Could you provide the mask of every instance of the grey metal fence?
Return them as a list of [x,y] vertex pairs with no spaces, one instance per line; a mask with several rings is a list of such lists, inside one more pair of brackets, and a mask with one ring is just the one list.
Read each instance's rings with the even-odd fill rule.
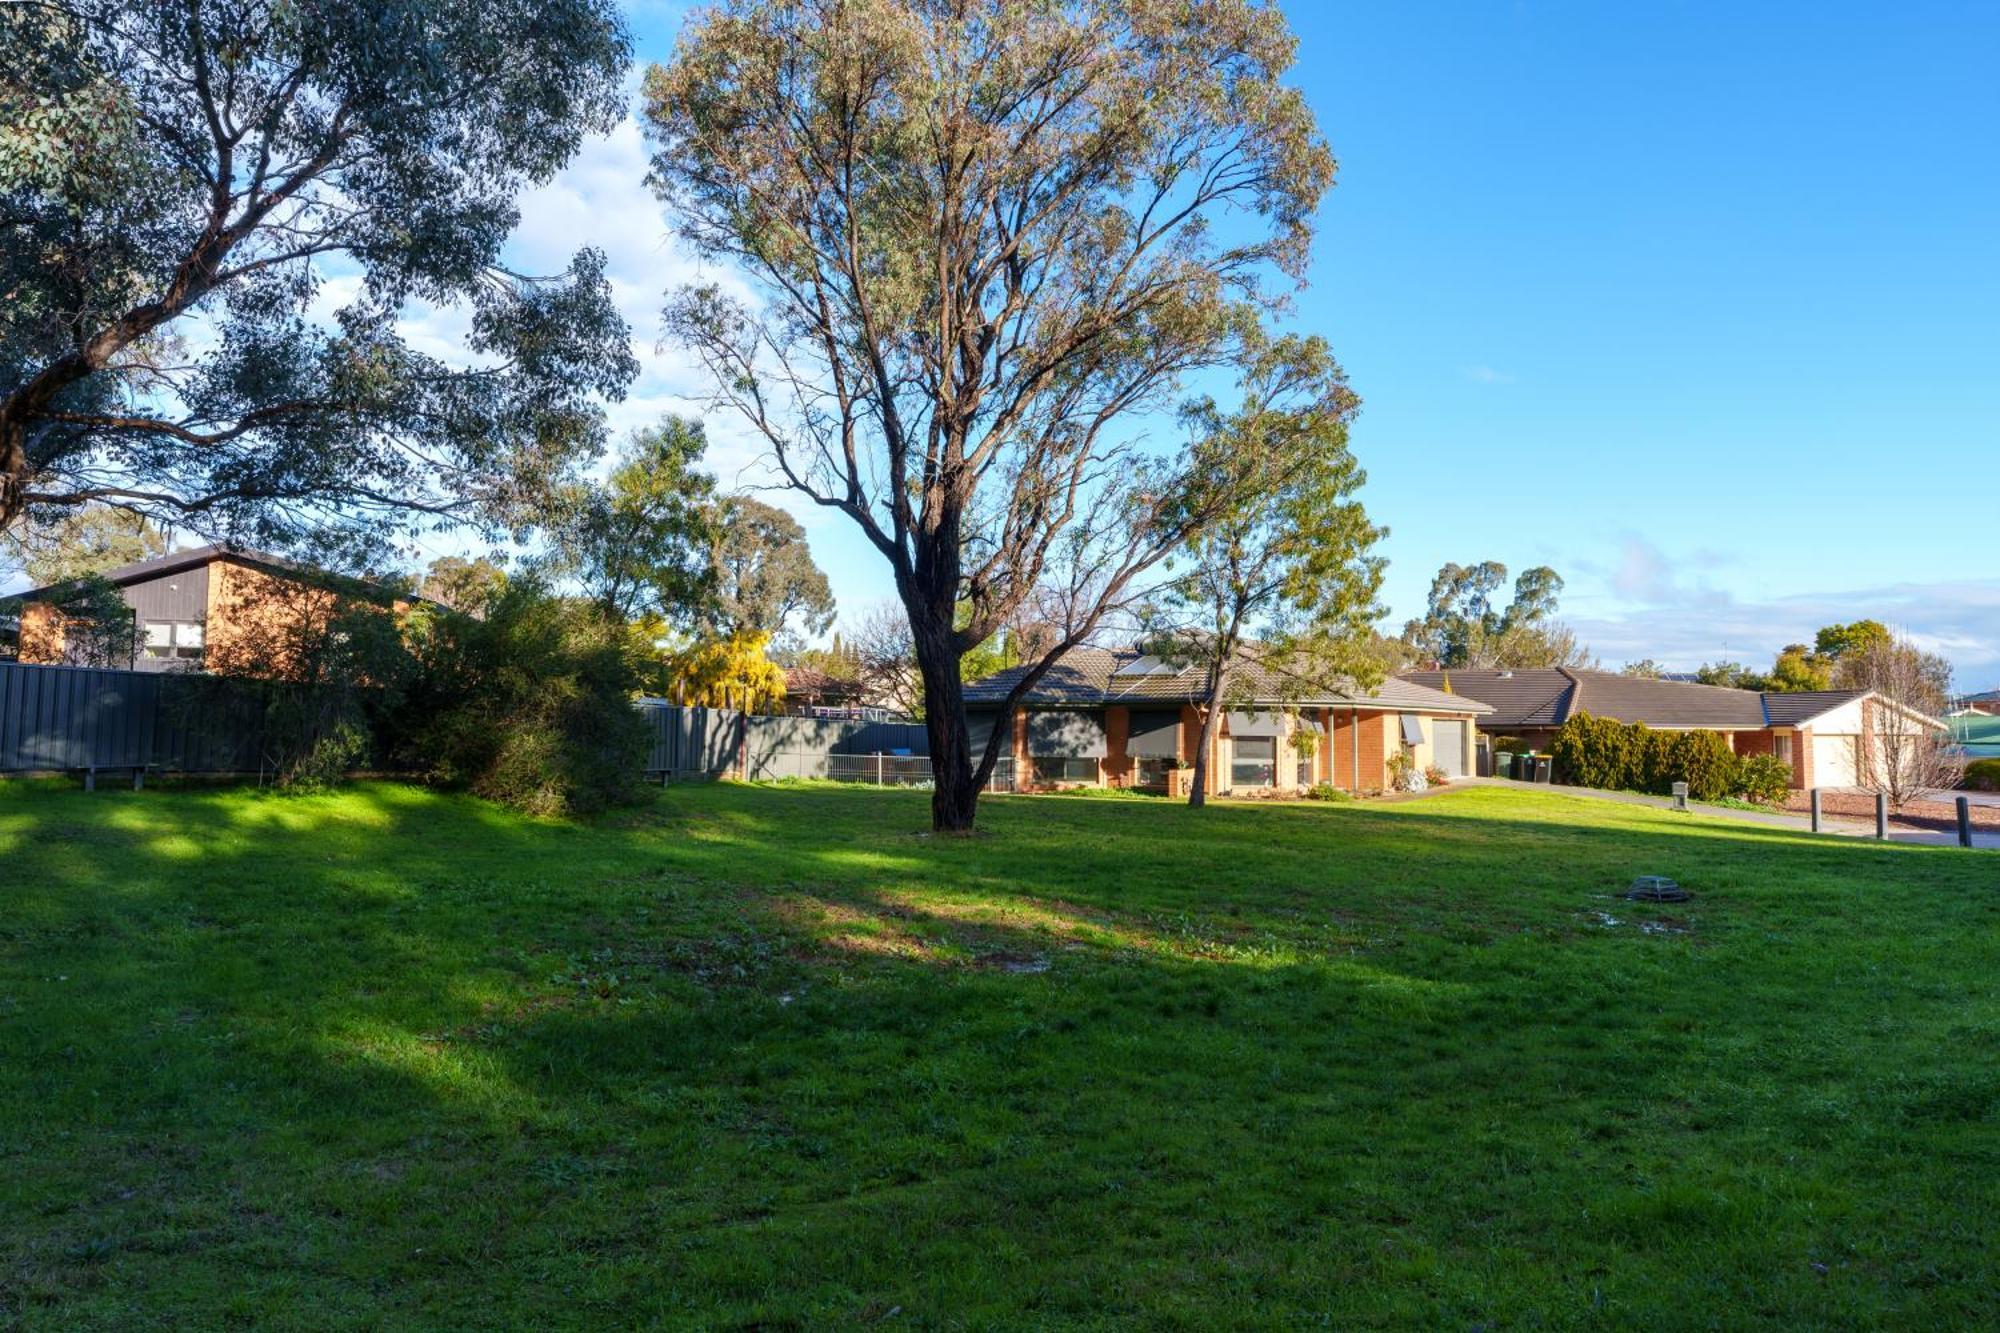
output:
[[262,700],[254,684],[203,677],[121,670],[0,663],[0,772],[134,768],[156,768],[192,772],[254,771],[261,750]]
[[[736,776],[756,780],[812,779],[906,786],[928,786],[932,780],[926,729],[918,723],[741,714],[735,711],[684,707],[647,699],[640,703],[653,728],[654,743],[647,770],[652,776]],[[1012,790],[1012,760],[1002,759],[989,783],[992,790]]]
[[[264,695],[257,683],[202,675],[0,663],[0,772],[143,768],[190,772],[257,772],[263,751]],[[749,715],[733,710],[685,707],[644,699],[638,705],[653,734],[645,771],[654,777],[739,776],[755,779],[811,778],[893,785],[927,785],[932,779],[925,728],[917,723]],[[1012,788],[1011,762],[1003,760],[993,779],[996,790]]]
[[646,764],[646,774],[657,776],[718,776],[736,770],[745,727],[745,715],[735,710],[684,707],[646,698],[637,705],[652,729],[652,742]]

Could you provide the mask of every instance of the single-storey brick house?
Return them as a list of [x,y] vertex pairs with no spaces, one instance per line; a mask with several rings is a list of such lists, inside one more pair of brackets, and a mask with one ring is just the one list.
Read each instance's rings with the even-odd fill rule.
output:
[[[1876,728],[1875,709],[1898,707],[1869,690],[1763,692],[1571,668],[1461,669],[1404,673],[1401,680],[1431,688],[1449,690],[1492,706],[1477,722],[1482,734],[1514,738],[1545,752],[1563,723],[1579,713],[1662,730],[1711,730],[1722,734],[1737,755],[1772,754],[1792,767],[1794,788],[1857,786],[1863,778],[1862,737]],[[1902,708],[1901,713],[1927,727],[1943,728],[1938,721]]]
[[[1243,794],[1293,791],[1325,782],[1354,792],[1386,789],[1390,756],[1407,747],[1420,767],[1434,764],[1452,776],[1472,772],[1473,722],[1491,709],[1478,701],[1392,678],[1373,690],[1332,686],[1299,690],[1246,661],[1236,703],[1225,712],[1210,760],[1211,790]],[[1012,718],[1010,744],[1017,789],[1075,786],[1135,787],[1185,793],[1192,759],[1200,746],[1203,713],[1197,702],[1205,679],[1201,668],[1182,668],[1136,651],[1078,647],[1063,656],[1022,699]],[[999,717],[998,710],[1027,668],[1011,668],[965,687],[975,755],[985,746]],[[1316,737],[1304,748],[1292,739],[1302,731]]]
[[[255,670],[272,656],[273,643],[301,624],[321,622],[352,597],[401,605],[409,599],[367,581],[334,574],[267,553],[216,544],[167,554],[111,570],[102,577],[118,589],[135,617],[131,660],[91,664],[129,667],[144,671]],[[65,589],[60,585],[9,596],[20,601],[17,660],[30,664],[62,664],[75,661],[58,597]]]

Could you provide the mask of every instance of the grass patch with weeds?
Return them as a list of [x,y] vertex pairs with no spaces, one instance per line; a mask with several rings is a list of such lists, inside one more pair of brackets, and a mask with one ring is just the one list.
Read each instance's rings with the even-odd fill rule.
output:
[[[100,793],[0,784],[0,1324],[29,1328],[743,1326],[1447,1326],[1986,1325],[2000,1316],[1989,1238],[2000,1230],[2000,857],[1829,839],[1640,807],[1488,787],[1384,806],[989,798],[979,839],[926,839],[922,793],[809,787],[685,786],[595,824],[559,824],[393,784],[296,799],[225,789]],[[1679,879],[1693,901],[1649,906],[1616,895],[1648,872]]]

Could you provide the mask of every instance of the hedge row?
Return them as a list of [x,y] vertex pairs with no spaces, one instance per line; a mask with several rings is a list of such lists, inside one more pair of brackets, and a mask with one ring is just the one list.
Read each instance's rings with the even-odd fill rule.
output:
[[1740,796],[1772,805],[1783,801],[1790,788],[1791,768],[1771,755],[1737,757],[1719,733],[1701,730],[1655,731],[1647,727],[1578,713],[1560,728],[1550,748],[1560,779],[1573,784],[1597,788],[1669,794],[1675,782],[1687,782],[1691,798],[1708,801]]

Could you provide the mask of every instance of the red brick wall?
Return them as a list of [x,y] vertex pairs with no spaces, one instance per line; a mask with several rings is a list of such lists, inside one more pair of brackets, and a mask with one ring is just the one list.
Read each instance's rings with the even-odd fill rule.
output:
[[1792,729],[1793,749],[1794,789],[1808,790],[1814,785],[1812,731],[1809,727]]
[[1362,791],[1386,789],[1387,784],[1387,728],[1394,715],[1377,712],[1364,712],[1360,719],[1360,738],[1361,786]]
[[1754,755],[1770,755],[1775,753],[1775,737],[1772,731],[1743,731],[1732,734],[1732,748],[1737,756],[1746,757]]
[[1107,757],[1101,762],[1100,773],[1103,780],[1111,786],[1130,786],[1135,781],[1132,762],[1126,753],[1129,736],[1129,709],[1122,706],[1111,706],[1106,709],[1105,722]]

